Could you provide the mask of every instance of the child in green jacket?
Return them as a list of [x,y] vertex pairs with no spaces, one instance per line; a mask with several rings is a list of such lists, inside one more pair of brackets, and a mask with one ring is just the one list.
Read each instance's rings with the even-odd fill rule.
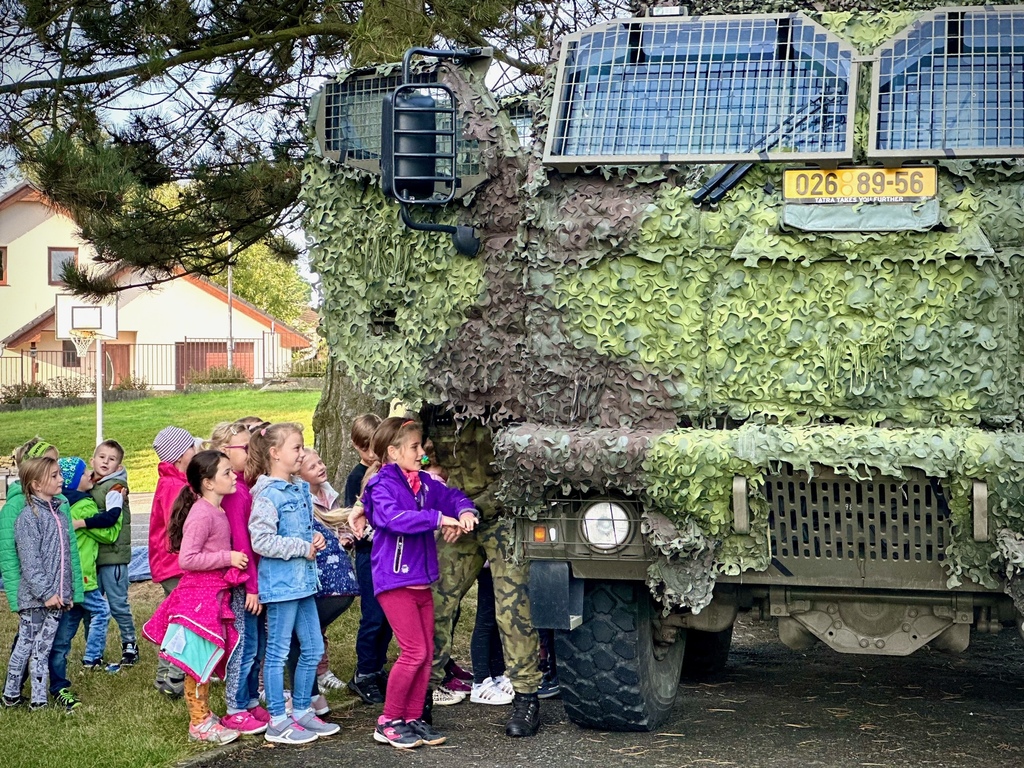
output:
[[111,544],[100,544],[97,560],[97,574],[99,586],[107,600],[111,615],[118,627],[121,639],[121,667],[131,666],[138,662],[139,654],[136,631],[128,599],[128,568],[131,558],[131,518],[127,472],[123,466],[124,449],[116,440],[106,440],[97,446],[91,461],[92,478],[95,483],[91,495],[101,513],[106,512],[106,498],[111,491],[119,491],[123,497],[120,531],[115,542]]
[[[89,615],[89,621],[83,665],[88,669],[102,669],[110,612],[107,601],[99,587],[96,564],[100,543],[115,543],[121,527],[122,493],[113,490],[107,495],[105,512],[100,513],[95,502],[89,493],[93,486],[92,478],[86,471],[85,461],[78,457],[64,457],[59,462],[64,480],[63,493],[69,503],[81,564],[84,595],[82,606]],[[118,672],[119,664],[113,664],[106,668],[111,672]],[[72,621],[74,633],[83,617]]]

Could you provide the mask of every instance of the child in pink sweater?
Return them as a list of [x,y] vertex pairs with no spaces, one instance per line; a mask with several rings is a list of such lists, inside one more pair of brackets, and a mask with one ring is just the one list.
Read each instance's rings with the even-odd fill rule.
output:
[[232,549],[246,553],[248,560],[245,584],[231,589],[231,609],[235,616],[235,629],[239,635],[239,649],[228,662],[225,686],[226,715],[220,724],[243,735],[264,733],[270,720],[269,713],[259,703],[259,679],[267,641],[266,624],[259,598],[257,565],[259,558],[253,551],[248,527],[252,509],[252,496],[244,476],[250,438],[249,428],[243,422],[223,422],[214,428],[209,443],[210,448],[221,451],[228,456],[237,479],[236,490],[223,498],[222,506],[230,527]]
[[231,528],[221,505],[224,497],[235,491],[237,480],[228,457],[219,451],[201,451],[191,459],[185,473],[188,481],[175,502],[168,525],[167,534],[172,551],[177,551],[183,575],[179,583],[145,628],[146,638],[161,643],[162,657],[181,667],[186,674],[184,695],[190,716],[189,739],[224,745],[238,738],[239,732],[224,727],[209,708],[209,675],[213,666],[204,664],[200,670],[191,665],[187,646],[192,641],[200,648],[216,647],[212,657],[220,667],[232,654],[238,639],[230,606],[229,588],[244,581],[248,555],[231,547]]

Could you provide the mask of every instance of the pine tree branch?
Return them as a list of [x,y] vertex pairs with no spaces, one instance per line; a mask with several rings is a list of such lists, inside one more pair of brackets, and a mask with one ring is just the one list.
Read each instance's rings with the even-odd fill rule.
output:
[[107,71],[73,77],[61,77],[32,80],[0,85],[0,94],[12,94],[21,95],[32,91],[52,89],[58,86],[63,87],[100,84],[128,77],[139,77],[143,81],[152,79],[175,67],[196,62],[208,61],[250,50],[261,50],[287,41],[323,35],[351,36],[356,26],[349,23],[321,23],[297,26],[222,44],[184,51],[164,59],[140,61],[131,65]]
[[535,75],[543,75],[545,71],[544,66],[518,59],[498,48],[477,31],[465,24],[462,31],[467,40],[478,46],[491,47],[493,51],[493,58],[526,74]]

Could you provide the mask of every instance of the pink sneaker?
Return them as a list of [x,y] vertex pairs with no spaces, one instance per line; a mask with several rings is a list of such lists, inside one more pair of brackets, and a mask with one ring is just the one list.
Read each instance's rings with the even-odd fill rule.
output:
[[248,710],[249,714],[261,722],[266,723],[270,722],[271,717],[268,711],[260,705],[256,705]]
[[236,731],[242,735],[251,735],[260,734],[266,731],[268,724],[261,721],[252,715],[249,711],[247,711],[224,716],[220,722],[223,727]]

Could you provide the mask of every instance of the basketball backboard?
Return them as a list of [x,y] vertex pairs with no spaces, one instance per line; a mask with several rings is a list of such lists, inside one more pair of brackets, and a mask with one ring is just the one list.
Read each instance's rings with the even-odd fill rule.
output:
[[58,294],[56,298],[55,311],[55,338],[59,340],[72,339],[72,331],[93,331],[97,336],[107,339],[116,339],[118,332],[116,299],[96,303],[71,294]]

